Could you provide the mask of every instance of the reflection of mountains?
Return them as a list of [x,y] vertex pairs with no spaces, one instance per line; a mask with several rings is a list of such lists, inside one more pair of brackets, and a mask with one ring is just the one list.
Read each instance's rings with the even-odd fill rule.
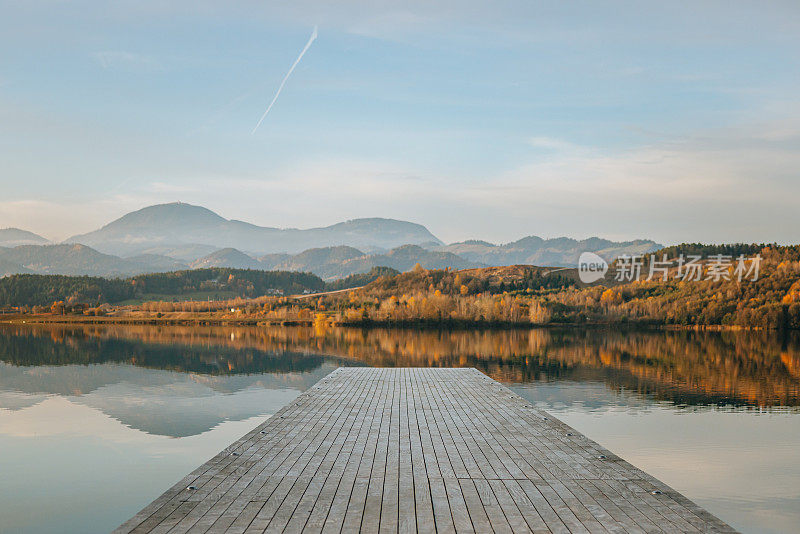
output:
[[[120,361],[151,367],[219,374],[279,372],[288,367],[300,371],[307,365],[319,365],[326,356],[356,360],[375,366],[473,366],[504,382],[525,382],[552,380],[601,381],[615,389],[625,389],[684,404],[734,404],[760,406],[800,406],[800,344],[797,337],[781,338],[769,332],[656,332],[589,330],[434,331],[333,329],[262,327],[164,327],[124,326],[68,327],[35,326],[16,329],[18,336],[8,336],[15,328],[0,329],[0,359],[19,365]],[[30,342],[42,342],[41,349],[31,356]]]
[[340,364],[327,356],[294,352],[268,352],[253,348],[239,348],[202,343],[174,345],[143,340],[141,335],[104,335],[82,328],[34,329],[0,328],[0,409],[19,410],[34,406],[52,395],[64,396],[72,402],[92,407],[128,426],[153,434],[180,437],[202,433],[227,420],[241,420],[273,411],[291,400],[297,392],[305,390]]
[[74,403],[91,407],[129,426],[151,434],[179,437],[194,435],[207,431],[224,421],[245,419],[270,412],[287,403],[300,391],[304,390],[335,368],[333,364],[325,364],[311,373],[211,376],[206,376],[109,363],[86,366],[78,365],[23,367],[0,363],[0,409],[19,410],[31,407],[54,395],[65,397]]

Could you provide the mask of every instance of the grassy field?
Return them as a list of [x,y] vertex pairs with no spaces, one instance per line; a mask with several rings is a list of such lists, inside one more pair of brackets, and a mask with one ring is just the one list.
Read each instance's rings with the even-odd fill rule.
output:
[[146,293],[135,299],[129,299],[115,304],[118,306],[139,305],[145,302],[159,301],[168,302],[203,301],[213,301],[234,299],[237,295],[234,291],[196,291],[177,296],[168,294]]

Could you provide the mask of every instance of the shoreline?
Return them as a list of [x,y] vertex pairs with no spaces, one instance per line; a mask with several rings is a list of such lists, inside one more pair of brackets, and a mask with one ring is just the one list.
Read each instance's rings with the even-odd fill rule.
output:
[[[762,331],[767,329],[760,327],[747,327],[735,325],[685,325],[665,324],[643,321],[576,322],[550,323],[467,321],[459,320],[444,321],[432,320],[382,321],[369,320],[363,321],[340,321],[305,319],[284,319],[201,317],[176,318],[164,317],[121,317],[25,315],[21,314],[6,318],[0,317],[0,324],[16,325],[25,324],[45,325],[49,324],[73,326],[88,325],[183,326],[258,326],[311,327],[322,324],[328,327],[335,327],[361,329],[398,329],[421,330],[449,329],[453,330],[472,329],[490,330],[495,329],[572,328],[623,328],[633,330],[701,331]],[[779,328],[770,331],[781,332]]]

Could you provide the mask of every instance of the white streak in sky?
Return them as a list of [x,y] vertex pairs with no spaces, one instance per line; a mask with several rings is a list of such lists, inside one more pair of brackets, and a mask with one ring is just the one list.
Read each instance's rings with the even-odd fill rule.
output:
[[313,31],[308,41],[293,64],[292,65],[280,84],[278,89],[272,100],[254,128],[251,133],[252,136],[259,127],[275,103],[288,79],[304,55],[318,36],[317,29],[319,29],[315,25]]

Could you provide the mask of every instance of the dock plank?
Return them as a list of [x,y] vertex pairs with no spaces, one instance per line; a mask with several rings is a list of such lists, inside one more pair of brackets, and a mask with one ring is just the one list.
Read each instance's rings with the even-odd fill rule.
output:
[[667,486],[618,457],[475,369],[427,368],[339,368],[263,423],[180,481],[114,532],[125,533],[375,532],[406,533],[477,532],[736,532],[729,526]]

